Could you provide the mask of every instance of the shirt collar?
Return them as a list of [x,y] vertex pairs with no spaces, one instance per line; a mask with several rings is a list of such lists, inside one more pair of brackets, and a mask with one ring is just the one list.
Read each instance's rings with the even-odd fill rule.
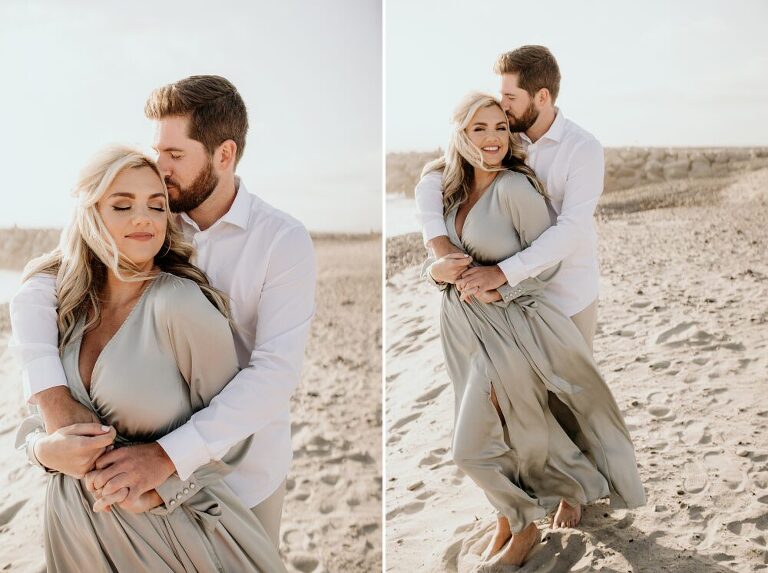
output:
[[[229,209],[211,228],[223,222],[234,225],[244,230],[248,228],[248,223],[250,219],[250,211],[251,197],[241,179],[236,176],[235,180],[236,190],[236,194],[233,202]],[[196,232],[200,231],[199,227],[186,212],[181,212],[180,217],[185,225],[190,227]]]
[[[547,132],[537,141],[548,139],[553,141],[560,142],[562,139],[564,132],[566,119],[559,107],[555,107],[556,115],[554,120]],[[520,134],[522,139],[524,139],[528,144],[532,143],[529,137],[524,132]]]

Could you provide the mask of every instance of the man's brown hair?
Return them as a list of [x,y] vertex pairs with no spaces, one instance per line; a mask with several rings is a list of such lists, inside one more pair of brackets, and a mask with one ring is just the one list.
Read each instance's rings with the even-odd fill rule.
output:
[[247,110],[244,102],[234,85],[223,77],[212,75],[195,75],[155,89],[149,97],[145,105],[145,115],[150,119],[158,120],[170,116],[186,116],[190,119],[188,136],[202,143],[210,155],[222,142],[232,139],[237,145],[235,163],[237,164],[243,155],[248,125]]
[[532,96],[540,89],[545,88],[549,91],[553,103],[558,96],[561,76],[557,62],[551,52],[545,46],[531,45],[526,45],[509,52],[504,53],[499,56],[494,66],[495,74],[518,74],[518,87],[525,90]]

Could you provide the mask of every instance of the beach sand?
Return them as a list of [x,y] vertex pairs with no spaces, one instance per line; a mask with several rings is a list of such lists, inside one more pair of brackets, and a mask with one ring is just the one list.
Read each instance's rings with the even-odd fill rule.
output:
[[[611,511],[604,501],[586,508],[580,528],[552,531],[545,521],[539,524],[544,538],[521,571],[549,573],[571,571],[716,573],[768,570],[768,294],[768,168],[710,180],[683,180],[605,194],[598,215],[601,291],[595,356],[630,428],[648,498],[645,508]],[[481,571],[479,557],[493,530],[495,514],[480,489],[453,464],[450,451],[454,395],[444,367],[438,324],[440,293],[419,279],[414,261],[422,257],[418,234],[388,240],[386,303],[386,458],[387,571]]]
[[[295,394],[292,408],[294,460],[288,479],[281,533],[281,551],[290,572],[375,572],[381,570],[381,243],[380,235],[362,236],[328,236],[315,238],[319,270],[317,312],[311,331],[301,385]],[[6,347],[8,335],[7,305],[0,305],[0,451],[0,571],[37,572],[45,571],[42,541],[42,515],[46,479],[42,471],[27,464],[25,457],[13,450],[16,425],[25,414],[18,368]]]

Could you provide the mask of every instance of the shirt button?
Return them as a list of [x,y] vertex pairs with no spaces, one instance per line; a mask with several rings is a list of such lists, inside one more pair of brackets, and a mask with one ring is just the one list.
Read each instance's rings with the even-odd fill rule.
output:
[[189,493],[189,489],[188,488],[184,488],[183,490],[183,494],[185,494],[185,495]]
[[191,483],[189,487],[192,489],[195,489],[196,485],[197,484]]
[[182,496],[181,492],[176,494],[176,499],[179,500],[181,500]]
[[170,500],[169,505],[173,506],[177,503],[176,502],[175,500]]

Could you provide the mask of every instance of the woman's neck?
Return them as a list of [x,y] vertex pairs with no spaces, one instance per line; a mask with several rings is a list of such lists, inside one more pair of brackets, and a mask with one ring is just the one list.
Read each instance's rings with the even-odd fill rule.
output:
[[[105,309],[116,309],[131,304],[137,300],[149,282],[147,281],[124,281],[117,277],[111,269],[107,269],[107,273],[106,282],[102,290],[102,299]],[[150,261],[140,270],[147,272],[151,270],[154,262]]]
[[490,185],[498,174],[498,171],[488,171],[475,167],[474,170],[474,175],[472,185],[472,192],[478,192],[483,190]]

